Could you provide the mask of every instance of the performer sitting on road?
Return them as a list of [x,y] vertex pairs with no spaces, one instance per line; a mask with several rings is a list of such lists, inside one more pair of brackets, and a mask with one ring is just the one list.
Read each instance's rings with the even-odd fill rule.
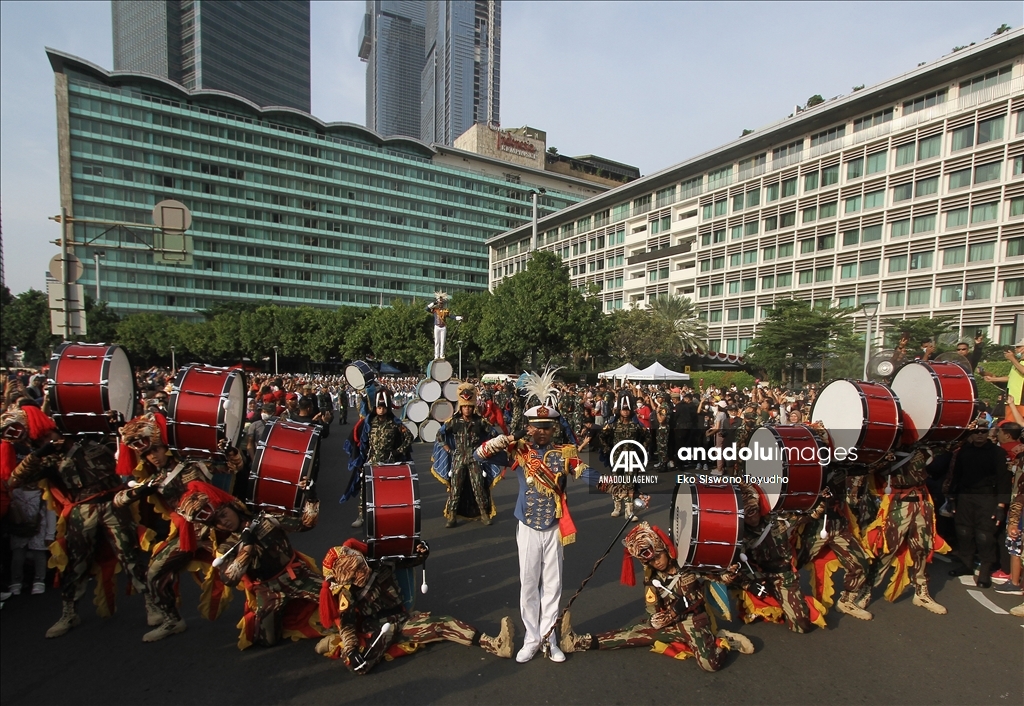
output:
[[[513,625],[509,616],[501,619],[501,631],[497,637],[491,637],[463,622],[448,616],[432,617],[429,613],[407,612],[391,563],[367,559],[367,544],[351,539],[329,550],[323,561],[323,582],[320,593],[320,622],[332,631],[316,645],[317,653],[333,659],[340,659],[352,672],[365,675],[383,658],[392,658],[415,652],[427,643],[446,640],[469,646],[477,645],[497,657],[510,658],[513,639]],[[419,542],[415,550],[423,561],[430,551],[425,542]]]
[[473,519],[479,518],[484,525],[489,525],[496,511],[491,494],[491,488],[500,478],[500,468],[492,464],[478,461],[474,456],[474,451],[483,443],[499,435],[499,431],[477,413],[477,394],[475,386],[470,383],[463,383],[458,386],[458,409],[456,415],[443,424],[438,432],[434,448],[432,474],[448,488],[448,499],[444,511],[447,528],[454,528],[457,523],[457,516]]
[[[702,576],[679,566],[674,545],[660,528],[641,522],[630,531],[623,540],[624,549],[622,583],[635,586],[632,558],[638,559],[644,567],[645,602],[648,620],[623,629],[594,634],[577,634],[572,631],[570,613],[566,610],[561,623],[561,647],[564,652],[576,652],[594,649],[614,649],[654,645],[654,651],[678,658],[682,655],[693,655],[702,671],[714,672],[722,668],[727,650],[736,650],[742,654],[751,654],[754,650],[752,643],[745,636],[725,630],[714,631],[705,605]],[[735,571],[727,571],[714,576],[713,580],[729,583],[736,577]]]
[[407,427],[395,418],[393,411],[393,395],[387,387],[375,387],[369,391],[374,405],[364,418],[359,421],[353,429],[351,437],[344,446],[350,457],[348,467],[352,474],[349,486],[339,502],[344,502],[359,493],[359,503],[357,519],[352,523],[352,527],[361,527],[364,521],[363,510],[364,503],[363,470],[366,465],[407,462],[411,460],[411,447],[414,440]]

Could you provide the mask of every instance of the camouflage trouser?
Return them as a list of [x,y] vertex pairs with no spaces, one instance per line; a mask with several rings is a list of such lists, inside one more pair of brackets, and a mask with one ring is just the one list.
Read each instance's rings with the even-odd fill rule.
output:
[[65,540],[68,562],[66,567],[61,573],[61,590],[64,601],[76,601],[84,594],[90,573],[90,568],[99,539],[98,534],[102,527],[120,562],[127,572],[136,590],[143,594],[147,591],[146,572],[146,556],[138,544],[136,527],[129,510],[115,508],[112,501],[76,504],[67,516]]
[[805,633],[811,630],[810,614],[805,598],[801,590],[799,574],[789,569],[781,572],[768,575],[766,585],[771,593],[779,602],[782,607],[787,627],[792,631],[798,633]]
[[478,508],[480,517],[490,517],[491,506],[482,472],[479,466],[475,464],[463,464],[453,469],[449,481],[449,495],[444,512],[445,519],[454,519],[457,513],[472,517],[474,513],[458,513],[460,503],[465,484],[468,478],[474,501]]
[[147,581],[151,597],[164,614],[169,618],[180,620],[180,615],[177,608],[178,584],[178,574],[187,568],[195,556],[195,552],[185,552],[180,549],[179,537],[175,536],[162,544],[150,560]]
[[845,571],[843,586],[845,592],[856,595],[866,583],[871,564],[871,560],[860,543],[854,535],[848,524],[843,523],[839,525],[832,525],[827,539],[821,539],[816,530],[813,534],[815,538],[810,551],[810,558],[817,557],[819,553],[827,547],[831,548]]
[[243,617],[246,632],[251,634],[250,638],[254,645],[272,646],[280,640],[282,633],[282,617],[288,604],[294,600],[304,600],[318,606],[323,577],[304,563],[298,562],[292,566],[293,578],[287,571],[274,578],[253,584],[248,588],[255,601],[255,610],[247,602]]
[[931,507],[929,503],[917,501],[893,502],[884,527],[886,542],[890,550],[887,554],[880,556],[874,567],[874,577],[876,585],[880,583],[902,549],[905,540],[913,565],[908,568],[909,578],[914,587],[927,589],[928,582],[927,569],[927,560],[932,548],[932,520],[930,516]]
[[684,644],[691,649],[699,667],[705,671],[711,672],[718,671],[723,665],[726,650],[717,644],[706,613],[697,613],[697,627],[693,614],[675,625],[660,629],[652,628],[649,623],[640,623],[623,629],[594,634],[593,639],[596,643],[597,649],[606,650],[634,647],[651,646],[656,640],[668,644],[676,642]]
[[[415,612],[402,624],[392,639],[392,643],[405,643],[424,644],[433,642],[450,641],[467,646],[472,646],[477,633],[473,627],[450,616],[441,616],[433,617],[428,613]],[[351,663],[350,656],[361,650],[359,634],[354,625],[342,615],[342,624],[339,631],[340,655],[335,647],[332,652],[338,656],[350,670],[356,666]],[[372,633],[376,634],[386,620],[363,621],[363,630],[376,626]]]

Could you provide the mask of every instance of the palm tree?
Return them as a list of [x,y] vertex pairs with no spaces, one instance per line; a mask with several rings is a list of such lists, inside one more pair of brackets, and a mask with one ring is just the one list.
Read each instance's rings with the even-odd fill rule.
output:
[[684,353],[687,349],[700,352],[707,349],[707,328],[705,323],[699,319],[694,305],[689,298],[669,295],[665,295],[651,299],[649,307],[654,316],[666,321],[672,325],[677,341]]

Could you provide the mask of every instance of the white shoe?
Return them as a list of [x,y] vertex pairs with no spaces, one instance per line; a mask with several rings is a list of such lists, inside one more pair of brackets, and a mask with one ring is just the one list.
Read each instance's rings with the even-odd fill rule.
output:
[[549,643],[549,649],[548,656],[551,661],[557,663],[565,662],[566,658],[564,653],[559,647],[553,634]]
[[362,517],[357,517],[357,518],[352,524],[351,522],[351,527],[355,528],[359,528],[363,526],[364,522]]
[[9,587],[9,593],[13,596],[17,596],[21,595],[22,590],[22,586],[19,582],[18,584],[11,584]]
[[526,663],[533,659],[541,645],[538,643],[525,643],[516,656],[517,663]]
[[31,595],[40,595],[45,593],[46,588],[44,582],[34,582],[31,591]]

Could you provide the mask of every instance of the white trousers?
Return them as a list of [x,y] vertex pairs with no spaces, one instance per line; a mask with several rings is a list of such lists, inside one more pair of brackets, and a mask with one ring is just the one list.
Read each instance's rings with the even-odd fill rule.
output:
[[444,326],[440,326],[434,325],[434,359],[444,359],[445,355],[446,334],[447,328]]
[[[519,521],[517,532],[521,586],[520,609],[526,632],[524,645],[539,645],[544,634],[555,625],[558,616],[562,584],[563,549],[557,524],[548,530],[535,530]],[[553,631],[551,640],[557,639]]]

